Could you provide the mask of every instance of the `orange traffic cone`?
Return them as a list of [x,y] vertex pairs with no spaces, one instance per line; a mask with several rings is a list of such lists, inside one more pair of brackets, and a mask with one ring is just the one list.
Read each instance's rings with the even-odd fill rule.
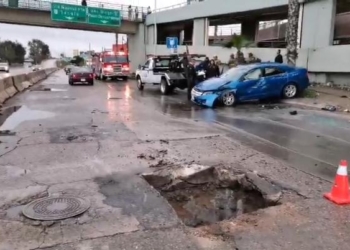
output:
[[350,197],[349,184],[347,166],[347,162],[346,160],[342,160],[338,168],[333,187],[330,193],[328,193],[324,194],[324,197],[333,202],[339,205],[343,205],[350,204]]

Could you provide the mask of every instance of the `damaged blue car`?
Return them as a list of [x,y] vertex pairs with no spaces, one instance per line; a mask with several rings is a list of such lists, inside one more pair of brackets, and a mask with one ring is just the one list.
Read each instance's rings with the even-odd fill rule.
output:
[[209,79],[197,85],[192,89],[191,96],[193,102],[200,105],[211,107],[221,103],[225,106],[233,106],[238,103],[248,101],[258,100],[278,97],[283,98],[293,98],[306,89],[309,85],[308,71],[304,68],[299,68],[277,63],[260,63],[240,66],[230,69],[219,77]]

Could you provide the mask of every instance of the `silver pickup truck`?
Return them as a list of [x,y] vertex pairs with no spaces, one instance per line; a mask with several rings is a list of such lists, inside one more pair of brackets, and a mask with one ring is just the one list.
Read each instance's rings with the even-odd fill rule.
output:
[[8,62],[0,59],[0,71],[4,71],[8,73],[9,73],[9,69],[10,67]]

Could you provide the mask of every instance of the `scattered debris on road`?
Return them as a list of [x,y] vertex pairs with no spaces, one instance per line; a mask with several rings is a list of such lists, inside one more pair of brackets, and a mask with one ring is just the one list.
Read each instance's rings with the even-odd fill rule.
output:
[[0,136],[12,136],[16,135],[16,132],[8,130],[0,130]]
[[288,112],[291,114],[289,115],[297,115],[299,113],[295,110],[293,111]]
[[326,105],[326,106],[322,108],[322,110],[329,111],[333,112],[337,110],[337,108],[335,106],[331,105]]
[[69,141],[72,141],[78,139],[78,136],[74,135],[70,135],[65,138]]

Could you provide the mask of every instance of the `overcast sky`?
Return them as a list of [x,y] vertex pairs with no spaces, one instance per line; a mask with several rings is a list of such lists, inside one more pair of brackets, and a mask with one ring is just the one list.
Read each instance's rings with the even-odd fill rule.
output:
[[[36,38],[41,40],[50,46],[50,49],[53,56],[57,56],[61,53],[65,53],[66,55],[71,56],[74,49],[83,50],[88,50],[90,45],[92,50],[100,50],[103,48],[111,48],[113,43],[115,43],[115,35],[106,33],[59,29],[48,28],[29,26],[25,26],[5,24],[0,24],[0,40],[16,40],[26,46],[31,39]],[[112,2],[116,4],[123,4],[137,6],[141,6],[154,8],[154,0],[100,0],[104,2]],[[184,2],[187,0],[157,0],[157,8],[160,8]],[[89,0],[86,0],[88,4]]]

